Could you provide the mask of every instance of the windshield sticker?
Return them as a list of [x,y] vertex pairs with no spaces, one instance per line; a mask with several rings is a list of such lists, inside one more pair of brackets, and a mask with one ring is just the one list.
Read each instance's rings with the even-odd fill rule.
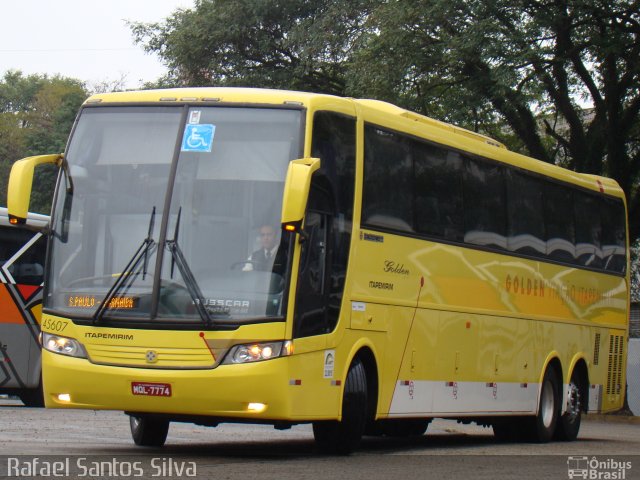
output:
[[188,123],[191,124],[198,124],[200,123],[201,111],[197,110],[196,110],[189,112],[189,119]]
[[186,152],[211,152],[215,130],[215,126],[211,124],[187,124],[185,128],[182,144],[181,151]]

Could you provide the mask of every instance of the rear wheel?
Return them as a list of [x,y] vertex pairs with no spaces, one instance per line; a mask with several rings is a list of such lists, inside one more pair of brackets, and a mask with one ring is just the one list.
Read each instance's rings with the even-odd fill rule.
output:
[[525,439],[540,443],[546,443],[553,437],[558,420],[560,409],[560,393],[558,376],[553,368],[548,368],[544,376],[541,388],[540,402],[537,416],[528,418],[525,427]]
[[316,444],[322,452],[335,454],[349,454],[359,446],[364,431],[367,418],[367,385],[366,372],[363,364],[360,359],[356,358],[349,369],[345,383],[342,407],[342,421],[319,421],[313,423],[313,431]]
[[160,447],[164,445],[168,432],[170,421],[152,417],[138,416],[130,415],[130,425],[132,437],[136,445],[150,447]]
[[576,439],[580,428],[582,408],[582,401],[580,384],[577,377],[576,372],[573,372],[568,391],[567,408],[565,414],[560,417],[558,421],[555,433],[555,437],[560,440],[567,441],[572,441]]

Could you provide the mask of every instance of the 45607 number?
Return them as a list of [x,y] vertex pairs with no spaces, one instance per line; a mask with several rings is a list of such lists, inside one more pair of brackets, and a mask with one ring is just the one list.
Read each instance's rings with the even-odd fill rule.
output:
[[48,331],[55,332],[63,332],[66,328],[68,324],[66,322],[59,320],[45,319],[42,323],[41,328]]

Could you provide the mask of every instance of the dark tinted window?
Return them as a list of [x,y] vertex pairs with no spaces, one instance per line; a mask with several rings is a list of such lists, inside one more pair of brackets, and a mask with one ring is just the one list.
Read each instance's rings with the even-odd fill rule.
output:
[[419,233],[437,237],[451,241],[463,241],[462,169],[462,158],[458,153],[418,141],[412,140],[410,144],[412,155],[414,159],[415,177],[415,230]]
[[573,207],[573,195],[571,190],[562,185],[548,182],[544,186],[544,192],[543,199],[546,228],[547,256],[552,259],[561,261],[572,262],[575,260],[575,227]]
[[481,247],[596,269],[602,268],[613,273],[624,273],[626,268],[626,227],[624,205],[620,200],[590,192],[490,160],[467,156],[450,148],[372,126],[365,126],[365,170],[363,205],[363,225],[394,230],[446,241]]
[[371,126],[365,126],[365,151],[364,172],[365,178],[363,194],[363,223],[367,225],[408,232],[413,232],[413,163],[409,151],[408,144],[397,134]]
[[333,193],[337,204],[336,210],[347,219],[352,219],[355,181],[355,159],[356,149],[355,138],[356,124],[355,119],[329,112],[317,112],[314,117],[314,125],[312,145],[312,156],[321,159],[321,174],[327,177],[331,186],[335,189]]
[[355,118],[328,112],[317,112],[314,116],[312,139],[312,156],[321,159],[321,168],[313,175],[304,228],[309,237],[302,247],[297,292],[294,337],[302,337],[323,334],[334,329],[338,321],[342,300],[350,248],[355,181],[356,124]]
[[601,227],[599,215],[600,208],[598,198],[591,194],[575,191],[574,196],[575,232],[576,236],[576,261],[580,265],[596,268],[601,267]]
[[542,183],[539,179],[526,175],[514,170],[507,170],[507,194],[508,230],[507,247],[510,251],[526,255],[541,256],[546,255],[545,229],[542,202]]
[[467,158],[465,162],[464,177],[464,198],[465,208],[464,213],[465,235],[465,243],[501,248],[506,248],[506,207],[503,168],[498,165]]
[[622,202],[609,199],[605,199],[601,204],[601,212],[602,228],[601,245],[603,266],[606,270],[620,273],[624,273],[626,269],[626,256],[625,245],[626,241],[625,222],[624,207]]

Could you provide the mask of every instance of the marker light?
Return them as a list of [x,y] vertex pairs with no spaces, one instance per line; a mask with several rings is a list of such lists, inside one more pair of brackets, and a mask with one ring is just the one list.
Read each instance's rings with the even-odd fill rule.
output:
[[265,404],[261,403],[249,403],[247,409],[250,412],[255,413],[259,413],[263,412],[266,408],[267,407]]
[[43,348],[51,352],[78,358],[88,358],[85,350],[81,343],[74,339],[69,338],[42,332],[42,344]]
[[276,342],[271,342],[237,345],[231,348],[229,352],[225,357],[224,364],[240,364],[266,360],[291,355],[293,349],[291,341],[280,341]]
[[64,402],[70,402],[71,400],[70,394],[64,393],[63,394],[59,394],[58,397],[57,397],[59,401]]

